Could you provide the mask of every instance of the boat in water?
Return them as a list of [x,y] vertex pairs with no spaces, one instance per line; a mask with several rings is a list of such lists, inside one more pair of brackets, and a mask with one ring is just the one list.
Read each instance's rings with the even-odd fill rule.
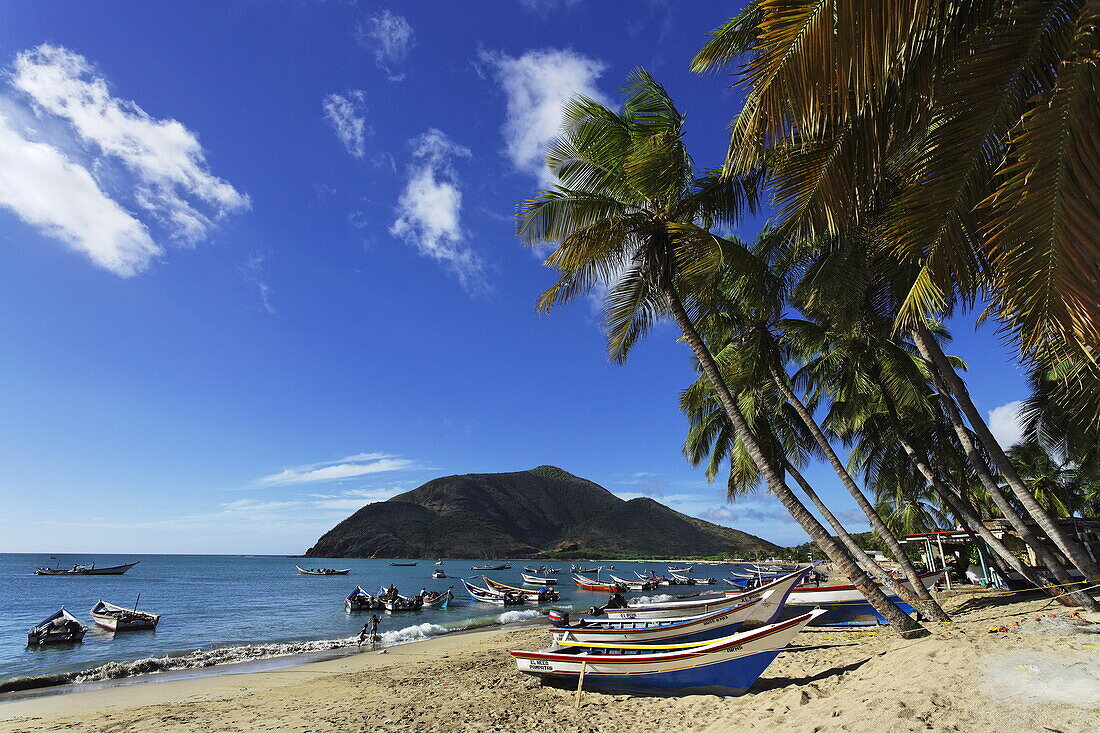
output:
[[614,582],[624,586],[627,590],[636,591],[647,591],[656,589],[659,585],[658,581],[651,579],[640,579],[636,580],[626,579],[610,574],[608,575]]
[[100,600],[89,612],[97,625],[114,632],[155,629],[159,623],[160,615],[144,611],[137,610],[138,601],[133,608],[126,608]]
[[618,593],[627,591],[628,589],[626,585],[612,581],[608,582],[592,579],[578,574],[574,574],[573,579],[577,586],[585,590],[609,593]]
[[486,571],[495,571],[511,569],[512,566],[508,564],[504,564],[500,565],[495,565],[472,566],[471,569],[473,570]]
[[584,673],[583,688],[611,693],[673,696],[702,694],[733,696],[744,694],[776,657],[806,625],[825,611],[815,610],[792,619],[709,641],[674,644],[610,644],[565,641],[540,651],[510,651],[520,671],[537,676],[546,684],[577,689],[579,676]]
[[538,603],[538,604],[552,602],[559,600],[559,595],[557,591],[547,586],[544,586],[536,590],[515,587],[504,584],[482,576],[488,590],[501,593],[516,593],[523,594],[529,602]]
[[346,597],[344,602],[345,610],[349,612],[373,610],[383,610],[383,603],[377,597],[372,596],[359,586],[357,585],[355,589]]
[[35,568],[34,575],[122,575],[141,561],[134,562],[115,566],[101,567],[97,568],[94,562],[89,566],[79,565],[73,565],[72,568],[62,568],[58,567],[50,568]]
[[523,571],[538,575],[545,575],[558,574],[561,570],[557,568],[551,568],[543,566],[535,567],[529,566],[525,566]]
[[506,606],[521,605],[527,603],[527,595],[517,592],[501,592],[476,586],[463,579],[462,582],[471,599],[477,602]]
[[32,646],[55,644],[68,644],[82,642],[87,630],[86,626],[75,617],[62,607],[61,609],[31,629],[27,635],[27,645]]
[[317,568],[307,569],[296,566],[298,572],[303,575],[346,575],[350,573],[350,568],[341,570],[326,568]]
[[716,578],[696,578],[678,573],[670,572],[671,577],[682,584],[689,585],[712,585],[717,583]]
[[674,574],[678,573],[682,574],[687,573],[693,573],[693,566],[687,566],[680,568],[674,568],[670,566],[666,568],[670,574]]
[[520,573],[524,583],[536,585],[553,585],[558,583],[557,578],[543,577],[526,573]]
[[446,573],[442,569],[438,569],[433,572],[431,577],[434,579],[443,579],[447,578]]
[[412,567],[417,565],[416,561],[410,562],[405,563],[399,562],[393,562],[389,563],[389,566],[394,567]]

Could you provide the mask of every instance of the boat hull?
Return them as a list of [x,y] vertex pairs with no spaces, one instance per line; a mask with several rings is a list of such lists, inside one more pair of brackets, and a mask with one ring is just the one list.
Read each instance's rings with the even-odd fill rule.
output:
[[550,629],[555,642],[561,643],[566,641],[596,643],[656,643],[674,640],[678,643],[716,639],[734,633],[758,611],[760,599],[736,606],[732,606],[717,612],[684,619],[654,620],[648,621],[628,620],[616,621],[596,619],[586,619],[592,625],[585,627],[554,627]]
[[[842,627],[887,625],[888,621],[872,607],[859,590],[850,585],[839,586],[794,588],[779,618],[790,618],[813,608],[822,608],[826,613],[813,621],[814,626]],[[931,588],[943,578],[944,571],[921,574],[921,580],[926,588]],[[912,613],[914,609],[898,597],[889,595],[890,599],[905,613]],[[912,589],[912,583],[907,580],[902,585]],[[735,593],[730,597],[740,597]]]
[[800,630],[820,612],[813,611],[794,619],[751,632],[729,636],[691,649],[667,651],[656,645],[653,652],[638,650],[633,653],[608,654],[594,650],[570,654],[549,650],[542,652],[512,651],[520,671],[537,676],[546,684],[576,688],[583,664],[585,674],[583,689],[619,694],[674,696],[704,694],[724,696],[743,695]]
[[77,569],[39,568],[35,569],[35,575],[66,575],[70,576],[79,575],[122,575],[141,561],[115,566],[100,568],[77,567]]

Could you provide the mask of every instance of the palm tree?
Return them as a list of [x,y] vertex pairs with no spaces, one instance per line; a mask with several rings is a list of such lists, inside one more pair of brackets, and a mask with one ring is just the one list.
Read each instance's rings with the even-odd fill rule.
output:
[[[788,359],[782,342],[784,330],[799,322],[793,318],[783,318],[781,290],[765,293],[766,301],[753,300],[758,287],[747,292],[737,277],[724,278],[711,298],[711,309],[699,329],[726,373],[727,383],[752,392],[767,390],[776,392],[782,409],[786,409],[805,429],[804,438],[817,454],[828,462],[911,584],[913,592],[897,585],[897,593],[913,605],[922,605],[934,620],[945,621],[951,620],[924,586],[896,536],[890,530],[844,466],[821,427],[792,386],[784,366]],[[850,539],[838,522],[834,527],[846,545]],[[790,464],[786,469],[799,484],[801,476]],[[766,236],[758,248],[765,251],[771,248]],[[816,496],[811,488],[807,494],[816,505]],[[822,513],[832,525],[831,511]],[[773,282],[780,283],[785,279],[776,274]]]
[[926,327],[926,318],[941,316],[987,292],[1026,356],[1042,369],[1072,361],[1073,369],[1063,375],[1066,395],[1083,383],[1094,388],[1073,400],[1095,420],[1100,418],[1100,298],[1100,252],[1089,239],[1100,223],[1100,110],[1100,71],[1094,57],[1100,50],[1100,3],[1095,0],[988,0],[972,3],[888,3],[879,1],[797,0],[786,3],[757,2],[717,31],[695,60],[696,71],[717,69],[744,56],[741,79],[748,90],[745,106],[734,122],[728,168],[733,171],[766,157],[783,228],[809,236],[834,235],[860,227],[874,229],[885,253],[918,268],[899,303],[896,320],[939,373],[936,390],[959,406],[948,413],[972,461],[983,451],[1029,516],[1087,578],[1100,581],[1100,569],[1030,494]]
[[710,227],[730,223],[755,200],[754,177],[698,175],[682,141],[683,117],[662,87],[647,73],[639,69],[630,75],[621,112],[581,96],[564,105],[565,131],[547,153],[547,162],[560,181],[553,189],[541,191],[518,207],[517,232],[530,245],[556,244],[545,263],[559,271],[559,280],[539,297],[538,307],[545,312],[601,283],[607,284],[604,321],[611,359],[622,362],[638,339],[660,318],[671,317],[694,353],[751,458],[778,499],[843,573],[847,574],[875,608],[904,635],[928,633],[899,609],[861,572],[846,551],[805,508],[784,482],[781,472],[757,442],[694,323],[707,306],[700,296],[720,269],[743,272],[763,287],[769,274],[748,250],[713,234]]
[[[951,620],[934,601],[928,604],[926,594],[919,596],[897,581],[862,549],[796,466],[803,464],[812,452],[807,449],[815,443],[799,417],[768,382],[753,389],[738,390],[742,411],[748,420],[758,442],[783,471],[792,477],[859,565],[913,608],[924,608],[938,620]],[[711,482],[718,476],[722,463],[728,459],[730,465],[726,499],[733,501],[754,490],[761,482],[760,472],[748,456],[744,444],[737,437],[709,382],[701,377],[682,394],[681,407],[690,422],[683,452],[693,466],[707,462],[706,476]],[[914,587],[924,588],[918,577]]]

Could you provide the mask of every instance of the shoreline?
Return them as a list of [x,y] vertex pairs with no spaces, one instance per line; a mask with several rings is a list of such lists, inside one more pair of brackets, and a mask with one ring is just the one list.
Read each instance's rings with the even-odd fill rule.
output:
[[279,729],[299,731],[388,730],[538,730],[542,733],[618,730],[721,733],[728,730],[959,730],[989,732],[1006,729],[1090,730],[1100,718],[1100,625],[1086,625],[1069,617],[1044,598],[986,595],[948,600],[957,623],[929,626],[933,636],[915,641],[902,640],[886,628],[857,631],[803,631],[744,697],[657,698],[584,692],[579,710],[573,707],[573,691],[543,686],[517,671],[507,649],[544,647],[549,639],[544,628],[529,622],[446,634],[389,648],[262,671],[120,685],[73,694],[49,695],[0,704],[0,732],[43,733],[50,731],[154,730],[181,733],[216,730],[249,733]]
[[[68,695],[145,683],[159,683],[182,680],[256,673],[334,660],[363,653],[378,652],[408,645],[427,643],[439,638],[484,632],[502,628],[547,625],[545,614],[516,621],[455,628],[419,638],[405,639],[363,648],[357,646],[355,638],[294,642],[275,642],[244,646],[223,647],[227,649],[260,649],[287,644],[335,644],[331,647],[312,650],[273,654],[242,660],[173,668],[81,681],[79,678],[102,668],[97,667],[61,675],[4,679],[3,684],[22,683],[28,684],[0,692],[0,720],[4,719],[4,710],[7,705],[27,699]],[[183,654],[149,659],[158,661],[166,659],[185,660],[189,655],[214,650],[193,650]],[[113,663],[121,667],[140,664],[148,659],[137,659]],[[420,626],[415,624],[395,631],[399,633]],[[56,682],[59,677],[68,678]]]

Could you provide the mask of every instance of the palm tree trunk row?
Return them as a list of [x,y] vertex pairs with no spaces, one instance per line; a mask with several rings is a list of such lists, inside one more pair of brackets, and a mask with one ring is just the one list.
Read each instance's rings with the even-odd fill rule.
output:
[[840,571],[847,575],[876,611],[880,614],[903,636],[909,638],[928,635],[928,631],[894,604],[871,579],[866,576],[840,542],[833,538],[797,498],[783,480],[777,468],[765,455],[752,433],[733,396],[726,385],[718,366],[684,308],[678,293],[673,288],[665,288],[673,317],[699,362],[704,373],[712,385],[736,432],[772,492],[804,530]]
[[[803,492],[836,533],[838,538],[852,556],[854,560],[878,582],[884,585],[904,602],[915,608],[925,608],[931,616],[931,610],[926,608],[922,598],[904,584],[899,582],[856,543],[854,539],[842,524],[820,498],[805,477],[788,461],[785,469],[799,485]],[[938,621],[951,621],[950,617],[934,619]],[[923,588],[925,587],[918,577],[918,584]]]
[[919,322],[912,331],[912,336],[922,356],[942,376],[942,383],[936,387],[946,402],[957,402],[996,469],[1004,479],[1023,508],[1045,534],[1083,575],[1088,580],[1100,583],[1100,568],[1087,554],[1081,544],[1059,527],[1052,516],[1038,502],[1031,491],[1020,478],[1011,462],[993,435],[973,402],[965,385],[952,366],[931,332],[925,324]]
[[[894,404],[887,390],[880,383],[879,388],[886,406],[888,419],[899,443],[914,465],[933,489],[948,503],[955,515],[981,537],[991,550],[1027,581],[1040,588],[1054,589],[1052,586],[1014,554],[998,539],[992,533],[963,499],[955,494],[942,483],[934,472],[926,455],[917,451],[902,427]],[[1085,593],[1077,591],[1068,596],[1064,595],[1058,596],[1064,605],[1078,605],[1092,610],[1097,602]]]
[[887,549],[899,564],[904,574],[913,587],[913,594],[898,594],[913,605],[905,596],[914,595],[913,600],[926,609],[934,621],[951,621],[950,617],[932,596],[924,585],[917,571],[910,561],[896,536],[885,524],[876,510],[856,484],[839,458],[811,413],[788,384],[786,377],[774,363],[769,363],[768,367],[773,380],[786,400],[794,409],[811,433],[844,486],[868,519],[872,527],[884,543]]

